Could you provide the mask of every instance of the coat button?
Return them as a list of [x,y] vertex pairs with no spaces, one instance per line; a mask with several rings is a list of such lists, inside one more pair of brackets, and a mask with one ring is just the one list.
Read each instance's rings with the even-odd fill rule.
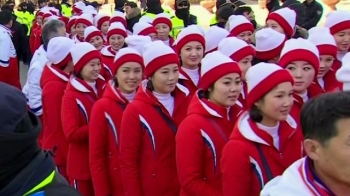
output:
[[156,174],[152,174],[153,177],[156,177]]

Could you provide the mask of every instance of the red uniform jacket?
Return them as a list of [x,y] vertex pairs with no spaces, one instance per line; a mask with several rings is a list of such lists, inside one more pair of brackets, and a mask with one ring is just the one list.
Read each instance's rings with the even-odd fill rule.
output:
[[34,52],[39,48],[35,48],[35,44],[36,36],[38,30],[42,28],[41,27],[39,24],[36,28],[33,28],[32,32],[29,39],[30,50],[32,55],[34,54]]
[[183,86],[177,83],[177,87],[173,92],[175,104],[172,117],[168,112],[146,87],[146,79],[139,89],[133,102],[129,104],[124,112],[121,125],[120,152],[120,159],[121,173],[124,185],[125,195],[132,196],[179,196],[180,190],[177,174],[175,155],[175,137],[179,123],[185,118],[190,100],[189,91]]
[[85,82],[78,78],[72,77],[69,81],[65,92],[62,101],[61,117],[62,119],[63,130],[69,145],[67,165],[67,173],[69,177],[75,180],[91,180],[89,162],[89,129],[88,124],[90,117],[91,110],[93,105],[98,99],[102,95],[105,84],[105,80],[99,79],[96,82],[96,86],[98,90],[98,95],[96,95],[93,89]]
[[66,166],[67,162],[68,144],[63,131],[61,117],[61,110],[62,98],[68,82],[69,78],[68,74],[55,67],[49,64],[44,67],[41,78],[40,84],[42,89],[43,123],[43,141],[42,148],[49,150],[55,150],[54,160],[57,166]]
[[41,38],[42,32],[42,28],[39,26],[36,31],[35,35],[34,48],[34,53],[42,44]]
[[[193,83],[192,79],[188,75],[185,71],[184,72],[180,66],[179,73],[180,73],[179,78],[178,80],[180,84],[186,87],[190,92],[190,94],[191,96],[195,94],[198,89],[197,85]],[[200,68],[197,70],[200,72]],[[200,75],[200,73],[198,74]]]
[[315,82],[318,86],[324,90],[324,92],[334,92],[335,89],[339,89],[341,85],[340,82],[337,81],[334,70],[330,69],[324,76],[323,78],[324,84],[324,88],[322,88],[321,83],[320,85],[318,81],[316,78]]
[[188,111],[188,115],[180,125],[176,137],[176,157],[179,181],[181,186],[181,196],[193,196],[195,195],[222,196],[222,184],[220,162],[222,149],[227,142],[238,116],[243,109],[237,105],[232,106],[229,110],[225,107],[220,106],[213,103],[204,98],[200,99],[196,93],[191,101]]
[[128,101],[119,91],[114,85],[113,81],[109,81],[102,98],[95,103],[92,109],[91,118],[89,125],[90,138],[89,142],[90,152],[90,168],[95,192],[95,196],[105,196],[109,195],[118,196],[123,196],[124,193],[119,164],[119,149],[120,127],[124,109],[128,103]]
[[342,66],[342,62],[337,59],[334,59],[333,63],[332,68],[334,71],[335,72]]
[[116,52],[112,50],[110,46],[106,46],[101,49],[101,53],[103,65],[103,67],[101,70],[101,74],[106,80],[107,81],[113,78],[114,76],[111,71],[114,64],[114,58],[116,54]]
[[242,81],[242,90],[238,98],[238,100],[237,104],[241,106],[243,108],[247,107],[246,106],[246,102],[247,88],[248,87],[246,81]]
[[222,152],[221,166],[222,170],[223,194],[225,196],[259,196],[262,188],[268,181],[267,171],[264,166],[263,162],[258,150],[260,147],[262,154],[263,154],[273,176],[274,177],[282,174],[290,165],[303,156],[302,141],[301,132],[297,130],[297,122],[289,115],[286,121],[281,121],[279,129],[280,146],[280,150],[276,149],[273,142],[273,138],[266,132],[258,128],[255,122],[249,119],[249,112],[245,112],[240,118],[236,124],[229,141],[225,146]]

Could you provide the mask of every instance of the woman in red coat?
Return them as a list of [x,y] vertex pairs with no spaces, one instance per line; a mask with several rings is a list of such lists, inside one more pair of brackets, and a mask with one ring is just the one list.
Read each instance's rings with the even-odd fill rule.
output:
[[157,39],[163,41],[163,43],[169,46],[169,47],[173,47],[174,39],[170,36],[169,35],[172,29],[172,23],[170,18],[168,14],[162,13],[159,14],[158,13],[152,23],[152,24],[155,28],[157,31]]
[[297,122],[289,115],[293,102],[293,84],[294,80],[288,71],[281,68],[277,64],[263,63],[259,63],[249,69],[246,75],[248,87],[247,102],[247,107],[249,111],[242,114],[237,122],[228,142],[223,149],[221,163],[223,190],[223,196],[259,196],[262,189],[265,184],[274,177],[282,174],[290,165],[303,156],[302,143],[302,135],[301,131],[297,130]]
[[102,33],[104,42],[108,42],[107,35],[110,24],[110,16],[109,16],[105,14],[97,14],[94,18],[94,26],[96,26],[98,30],[99,29]]
[[279,64],[282,68],[286,69],[290,72],[293,77],[295,82],[293,87],[293,91],[294,103],[291,111],[291,115],[296,119],[299,125],[299,117],[302,106],[306,102],[311,98],[323,93],[323,89],[313,81],[317,78],[320,63],[319,58],[319,53],[317,48],[314,44],[309,41],[304,39],[299,38],[297,39],[293,39],[287,40],[281,53],[280,57]]
[[72,38],[75,43],[85,42],[84,41],[84,32],[87,27],[93,26],[93,19],[92,15],[88,14],[83,14],[79,16],[78,15],[75,21],[75,34]]
[[125,195],[150,196],[178,196],[180,191],[176,168],[175,153],[175,137],[178,126],[185,117],[190,99],[189,92],[185,87],[177,83],[179,72],[179,62],[178,57],[174,51],[160,41],[156,41],[146,45],[143,57],[145,68],[145,75],[147,79],[143,81],[138,91],[134,100],[129,104],[124,112],[121,124],[120,145],[120,163]]
[[197,86],[200,80],[200,63],[204,55],[205,47],[205,40],[204,35],[200,28],[196,25],[192,25],[185,28],[178,34],[177,38],[174,43],[175,46],[175,50],[179,56],[181,60],[181,65],[180,72],[179,83],[187,87],[190,91],[191,95],[197,91]]
[[202,59],[201,72],[202,79],[199,85],[199,90],[191,101],[188,111],[188,115],[180,125],[176,137],[176,157],[179,180],[181,187],[181,196],[199,195],[218,196],[222,196],[222,189],[221,170],[219,162],[221,158],[221,152],[229,137],[240,112],[242,111],[240,106],[235,105],[242,88],[241,81],[241,72],[237,63],[233,61],[228,57],[217,51],[205,55],[207,56]]
[[42,131],[43,133],[43,149],[52,150],[55,154],[54,158],[59,172],[68,180],[66,169],[68,148],[68,143],[63,132],[61,117],[61,105],[63,96],[69,79],[69,75],[73,70],[73,65],[70,53],[69,53],[74,43],[71,39],[64,37],[56,37],[51,39],[48,45],[46,55],[49,63],[44,67],[40,82],[42,91],[43,121],[44,126]]
[[94,46],[96,50],[101,51],[101,50],[104,46],[104,40],[102,34],[102,32],[94,26],[89,26],[84,29],[84,41],[88,43],[89,43]]
[[238,99],[237,105],[238,104],[242,105],[240,106],[244,108],[245,108],[246,101],[247,87],[246,79],[245,75],[248,70],[252,65],[252,61],[255,55],[255,51],[253,47],[242,40],[235,37],[228,37],[230,38],[226,38],[221,41],[218,47],[218,51],[229,57],[234,61],[238,63],[239,66],[242,73],[241,77],[242,81],[242,90]]
[[84,196],[93,196],[94,192],[90,173],[89,160],[89,129],[88,124],[92,107],[98,99],[102,95],[105,82],[99,74],[101,67],[101,56],[99,51],[94,48],[91,44],[83,42],[84,43],[76,43],[70,51],[74,65],[73,75],[70,79],[63,97],[62,102],[61,116],[62,120],[63,130],[69,145],[67,165],[67,172],[71,182],[78,191]]
[[105,196],[107,195],[120,196],[124,195],[122,180],[120,175],[119,162],[119,147],[120,129],[121,121],[125,107],[134,100],[137,88],[142,79],[143,69],[143,60],[140,54],[134,50],[129,48],[125,48],[120,50],[116,56],[114,64],[112,71],[115,78],[108,83],[102,98],[96,102],[92,109],[91,118],[89,125],[90,137],[89,145],[90,149],[90,168],[95,192],[95,196]]
[[230,33],[230,36],[235,37],[244,41],[248,44],[251,44],[253,39],[253,35],[255,30],[253,25],[245,16],[241,15],[233,15],[229,17],[228,24],[228,29]]

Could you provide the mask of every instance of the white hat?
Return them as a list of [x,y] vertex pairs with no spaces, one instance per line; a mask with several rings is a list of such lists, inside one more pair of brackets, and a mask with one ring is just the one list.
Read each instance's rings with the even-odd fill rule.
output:
[[275,64],[269,63],[263,63],[263,62],[255,65],[248,69],[246,74],[247,84],[247,90],[246,105],[248,109],[250,108],[258,101],[279,84],[285,82],[290,82],[294,85],[294,80],[288,70],[286,70]]
[[94,18],[94,26],[95,26],[99,29],[101,30],[101,27],[103,23],[108,21],[110,20],[110,16],[109,16],[105,14],[97,14]]
[[252,23],[245,17],[242,15],[231,15],[228,20],[229,26],[229,31],[232,36],[237,36],[243,32],[248,31],[254,32],[254,27]]
[[157,14],[155,18],[152,23],[152,24],[154,27],[158,24],[163,23],[167,25],[167,27],[168,25],[171,31],[172,27],[172,23],[169,15],[164,13],[159,13],[161,14]]
[[235,37],[229,37],[224,39],[219,43],[218,50],[219,51],[226,56],[237,62],[241,61],[244,58],[250,55],[255,56],[255,51],[253,47],[249,44],[248,44],[244,41]]
[[75,22],[75,26],[76,25],[80,23],[85,24],[87,26],[92,26],[93,24],[93,16],[90,14],[83,14],[79,16],[78,16]]
[[79,14],[84,10],[86,6],[85,3],[84,3],[80,1],[78,2],[76,2],[73,6],[73,12]]
[[204,36],[205,38],[205,46],[206,44],[205,53],[213,52],[211,51],[217,50],[219,42],[228,36],[229,34],[229,32],[225,29],[219,27],[215,25],[216,26],[211,26],[206,32]]
[[51,13],[56,16],[60,16],[60,14],[59,10],[53,7],[49,7],[48,9],[50,13]]
[[84,34],[84,41],[89,42],[90,42],[91,39],[96,36],[100,36],[101,38],[103,37],[101,31],[94,26],[90,26],[86,28],[85,27]]
[[191,25],[181,30],[173,44],[175,47],[177,54],[180,54],[180,52],[183,46],[188,43],[192,41],[196,41],[200,43],[203,47],[205,51],[205,42],[204,33],[202,29],[197,25]]
[[66,37],[53,37],[48,44],[47,49],[46,56],[49,62],[51,62],[54,66],[61,67],[65,67],[67,64],[71,59],[70,53],[70,49],[72,48],[75,43],[74,41]]
[[70,32],[72,26],[75,25],[76,19],[79,17],[75,16],[72,16],[69,20],[66,26],[67,32]]
[[147,78],[151,77],[154,73],[156,71],[164,66],[174,63],[180,65],[178,56],[174,51],[173,49],[166,45],[161,41],[158,40],[151,43],[146,44],[145,46],[142,54],[144,62],[145,68],[145,74],[146,78]]
[[142,16],[139,20],[139,22],[143,22],[151,24],[153,23],[153,18],[147,15]]
[[129,35],[125,40],[125,42],[129,48],[132,48],[136,50],[141,54],[142,54],[143,50],[145,45],[152,42],[151,38],[149,36],[133,35]]
[[114,22],[110,24],[107,34],[107,40],[109,40],[109,39],[112,35],[117,34],[122,35],[124,38],[127,37],[126,29],[125,28],[122,23],[118,22]]
[[209,53],[202,59],[201,64],[201,79],[199,84],[199,88],[205,90],[205,91],[212,86],[213,83],[225,75],[229,74],[230,73],[237,73],[241,76],[241,71],[239,66],[238,66],[237,62],[235,62],[225,55],[218,51],[214,51],[214,52]]
[[151,25],[152,24],[141,22],[136,23],[133,27],[133,35],[142,35],[146,36],[152,33],[156,33],[157,34],[156,28]]
[[[319,53],[317,48],[314,44],[307,40],[302,38],[294,39],[293,38],[286,41],[280,55],[279,64],[282,68],[286,68],[287,65],[294,61],[305,61],[309,63],[313,66],[316,72],[317,73],[318,73],[319,65],[320,64],[319,57]],[[317,76],[317,74],[314,75]]]
[[289,38],[293,37],[294,33],[294,29],[296,24],[296,15],[295,11],[287,7],[285,7],[272,12],[267,16],[266,21],[270,19],[276,21],[283,29]]
[[350,89],[350,56],[350,52],[348,52],[342,59],[342,64],[341,68],[337,70],[336,74],[336,78],[339,82],[343,84],[342,89],[344,91],[349,91]]
[[76,73],[80,73],[80,72],[87,63],[91,60],[97,58],[101,60],[101,55],[100,51],[96,50],[94,46],[86,42],[82,42],[74,44],[70,51],[71,57],[72,55],[72,59],[74,66],[74,70]]
[[58,20],[62,21],[61,18],[55,15],[50,15],[52,16],[49,16],[47,21],[54,20]]
[[332,11],[327,14],[325,23],[325,27],[329,28],[330,29],[330,33],[333,35],[340,31],[347,29],[350,29],[350,13],[347,11],[339,10],[335,10],[337,11]]
[[123,27],[127,27],[127,24],[126,19],[124,13],[123,13],[119,11],[115,11],[111,17],[110,19],[110,23],[116,22],[120,22],[125,26]]
[[308,40],[311,42],[316,45],[320,55],[330,55],[334,57],[335,58],[337,58],[337,46],[333,36],[330,33],[330,32],[329,28],[323,27],[314,27],[310,29],[309,28],[308,35],[309,33]]
[[82,12],[84,15],[84,13],[93,15],[93,16],[97,15],[98,12],[97,11],[93,6],[89,5],[85,7]]
[[131,62],[135,62],[141,64],[143,69],[144,68],[143,63],[143,59],[140,53],[137,51],[131,48],[130,48],[126,47],[128,48],[123,48],[118,51],[114,59],[114,64],[111,69],[112,74],[115,75],[118,70],[124,63]]
[[255,42],[256,57],[261,60],[270,60],[274,58],[279,56],[284,44],[286,37],[285,35],[278,32],[270,28],[264,28],[260,30],[258,30],[255,34]]

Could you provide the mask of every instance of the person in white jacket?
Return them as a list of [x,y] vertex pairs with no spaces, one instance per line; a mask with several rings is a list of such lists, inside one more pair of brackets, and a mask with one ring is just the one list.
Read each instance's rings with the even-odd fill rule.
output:
[[312,99],[305,104],[301,112],[301,126],[305,138],[304,143],[304,150],[307,156],[297,161],[288,168],[282,175],[275,178],[265,185],[260,196],[346,196],[350,195],[350,92],[336,92],[336,93],[324,94]]

